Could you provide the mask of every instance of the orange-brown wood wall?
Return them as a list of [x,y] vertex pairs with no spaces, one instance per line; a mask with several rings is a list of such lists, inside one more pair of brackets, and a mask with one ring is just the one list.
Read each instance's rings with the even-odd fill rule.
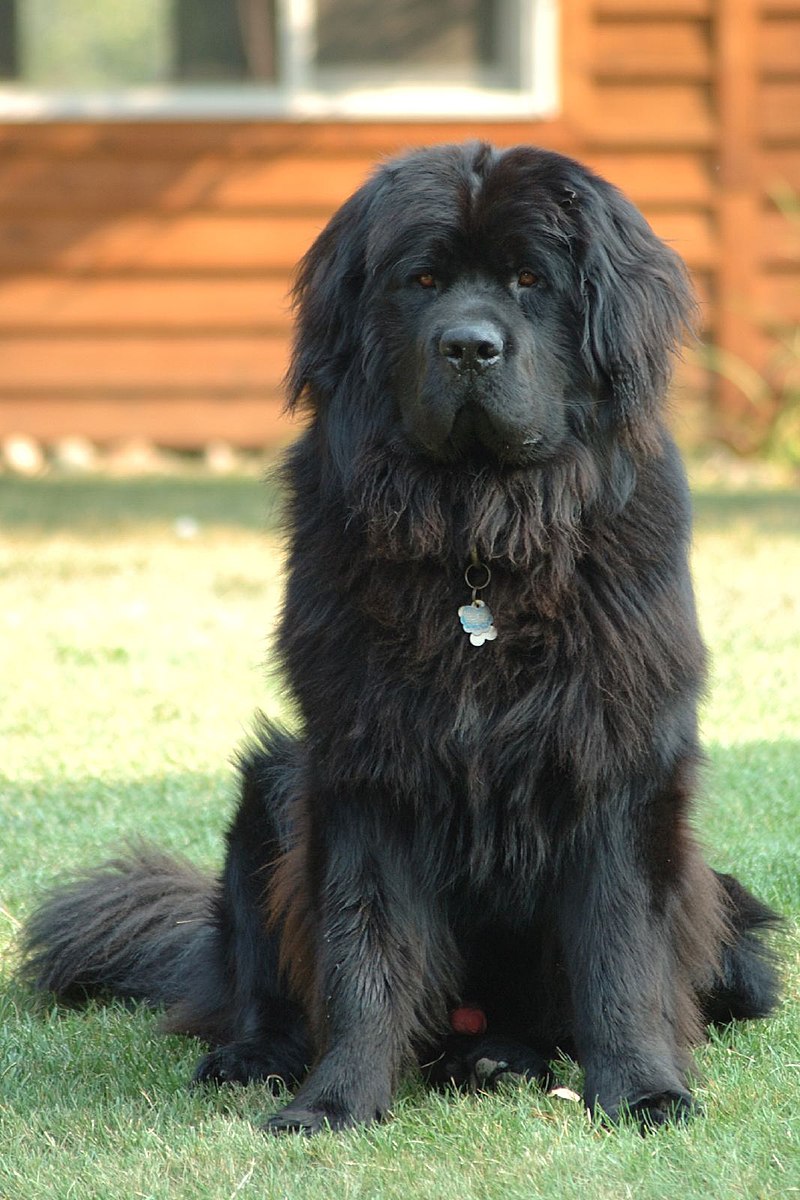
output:
[[[408,146],[482,136],[502,146],[528,140],[579,156],[622,187],[688,261],[698,285],[708,337],[765,375],[774,363],[775,337],[800,319],[800,217],[781,210],[800,196],[800,0],[565,0],[562,9],[562,112],[549,122],[343,123],[235,122],[108,122],[0,124],[0,434],[18,430],[49,440],[77,432],[101,441],[142,435],[167,446],[194,447],[217,437],[256,447],[279,436],[280,381],[286,365],[289,330],[288,293],[293,266],[336,205],[362,180],[375,159]],[[682,372],[683,387],[710,399],[718,428],[745,446],[764,416],[738,388],[689,365]]]

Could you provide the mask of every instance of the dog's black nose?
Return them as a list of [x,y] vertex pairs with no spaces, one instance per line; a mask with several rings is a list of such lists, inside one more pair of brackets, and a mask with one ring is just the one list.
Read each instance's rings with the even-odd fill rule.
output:
[[501,331],[490,322],[478,322],[453,327],[443,334],[439,343],[439,353],[458,371],[481,370],[495,365],[500,361],[504,348],[504,341]]

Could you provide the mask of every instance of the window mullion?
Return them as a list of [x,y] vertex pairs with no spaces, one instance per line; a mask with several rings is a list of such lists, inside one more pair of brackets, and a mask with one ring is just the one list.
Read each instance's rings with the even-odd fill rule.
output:
[[558,49],[560,42],[560,0],[522,0],[523,15],[528,23],[528,36],[530,48],[529,63],[523,62],[523,67],[528,73],[523,75],[524,84],[534,97],[537,109],[544,115],[557,112],[560,102],[559,92],[560,74],[558,62]]
[[280,78],[282,86],[291,97],[312,91],[314,87],[314,64],[316,49],[316,23],[317,9],[316,0],[280,0],[279,13],[281,56]]

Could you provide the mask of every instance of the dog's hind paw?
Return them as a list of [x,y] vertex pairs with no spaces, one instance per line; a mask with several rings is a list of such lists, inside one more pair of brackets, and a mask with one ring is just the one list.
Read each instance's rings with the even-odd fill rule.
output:
[[192,1079],[193,1085],[245,1085],[255,1082],[265,1082],[276,1092],[296,1079],[298,1072],[268,1047],[264,1047],[259,1044],[244,1041],[229,1043],[217,1048],[199,1060]]
[[453,1086],[474,1091],[492,1091],[502,1082],[535,1081],[545,1086],[551,1082],[549,1066],[540,1053],[525,1045],[504,1037],[488,1036],[455,1036],[447,1037],[438,1057],[421,1068],[428,1083],[437,1087]]

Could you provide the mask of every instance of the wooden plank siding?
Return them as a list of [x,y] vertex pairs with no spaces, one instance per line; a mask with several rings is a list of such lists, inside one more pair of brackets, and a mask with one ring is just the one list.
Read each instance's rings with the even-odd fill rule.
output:
[[[334,209],[368,173],[376,159],[411,146],[480,136],[504,146],[527,140],[576,155],[624,189],[688,262],[699,288],[705,331],[729,352],[768,374],[781,336],[800,319],[800,220],[788,212],[800,193],[800,0],[564,0],[562,18],[562,109],[555,121],[388,122],[174,121],[0,123],[0,434],[22,430],[49,441],[77,432],[102,441],[141,435],[175,447],[195,447],[217,437],[256,447],[287,434],[278,413],[290,338],[289,293],[293,266]],[[712,403],[714,431],[746,449],[764,418],[733,384],[687,365],[679,386]]]

